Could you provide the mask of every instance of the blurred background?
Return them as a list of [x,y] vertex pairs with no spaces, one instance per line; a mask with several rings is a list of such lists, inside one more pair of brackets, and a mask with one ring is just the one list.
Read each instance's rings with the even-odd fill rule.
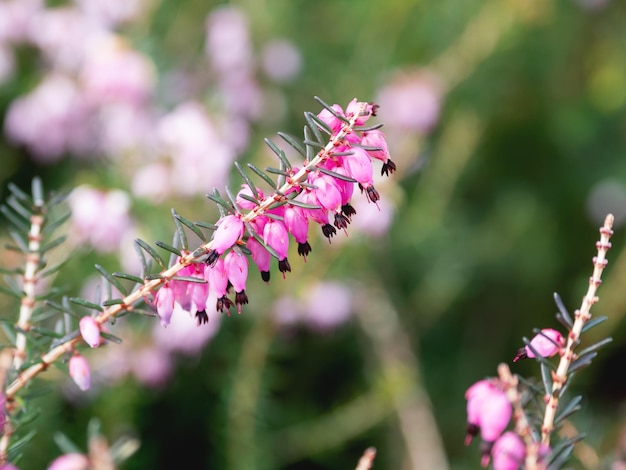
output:
[[[557,327],[553,292],[558,292],[572,313],[579,306],[590,276],[599,227],[608,211],[616,215],[616,233],[595,314],[610,318],[583,338],[586,344],[611,335],[614,339],[589,368],[578,373],[569,394],[583,393],[582,410],[571,418],[571,427],[587,434],[571,462],[571,468],[607,468],[626,456],[626,376],[623,372],[626,338],[626,252],[624,248],[626,211],[626,3],[615,0],[316,0],[245,0],[226,2],[203,0],[0,0],[0,175],[4,197],[9,181],[28,191],[33,175],[41,176],[48,190],[76,189],[68,202],[74,214],[64,230],[71,239],[50,256],[60,259],[72,254],[66,269],[47,284],[93,300],[99,263],[110,271],[140,271],[132,239],[172,241],[171,209],[192,220],[215,222],[220,215],[204,194],[240,185],[232,162],[277,165],[263,140],[268,137],[288,152],[277,131],[301,136],[305,111],[321,111],[313,96],[345,107],[352,98],[376,102],[398,173],[375,183],[382,197],[378,207],[356,197],[356,215],[347,237],[340,233],[330,243],[311,227],[312,252],[305,262],[294,253],[290,257],[292,271],[284,280],[274,264],[268,285],[251,265],[248,287],[250,302],[239,316],[209,312],[209,324],[196,329],[194,320],[177,314],[167,330],[151,317],[125,317],[111,328],[124,342],[85,352],[92,365],[93,389],[81,393],[63,371],[50,370],[33,384],[53,390],[32,403],[43,411],[20,469],[41,469],[60,453],[52,438],[59,429],[85,450],[88,419],[98,416],[110,441],[127,434],[142,444],[122,469],[176,468],[183,458],[201,469],[352,469],[367,446],[377,448],[376,469],[480,469],[478,443],[465,447],[465,390],[478,379],[495,375],[498,362],[509,362],[535,327]],[[512,363],[513,372],[529,377],[539,376],[535,361]],[[3,297],[2,317],[16,318],[16,304]],[[19,260],[6,251],[1,264],[12,268]]]

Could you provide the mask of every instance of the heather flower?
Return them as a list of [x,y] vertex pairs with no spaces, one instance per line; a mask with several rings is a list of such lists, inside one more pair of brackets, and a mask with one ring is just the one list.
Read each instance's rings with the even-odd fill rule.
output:
[[289,242],[289,237],[287,229],[282,221],[271,219],[269,219],[264,228],[263,233],[263,237],[264,243],[272,248],[277,252],[279,259],[279,270],[284,274],[286,272],[291,270],[287,257]]
[[216,258],[216,255],[220,255],[230,248],[242,237],[244,230],[244,224],[240,217],[233,215],[226,215],[217,222],[217,228],[214,234],[212,248],[213,254],[209,256],[207,263],[212,264]]
[[497,439],[507,426],[510,420],[512,413],[512,407],[505,393],[501,390],[489,380],[483,380],[474,384],[466,391],[468,424],[468,434],[466,438],[466,445],[470,442],[472,437],[480,432],[482,438],[485,442],[492,443]]
[[245,292],[247,276],[248,274],[248,263],[247,258],[244,254],[231,250],[226,255],[224,259],[224,264],[229,281],[235,291],[235,301],[239,313],[241,313],[241,304],[248,304],[248,298]]
[[296,77],[301,68],[302,60],[300,53],[294,44],[286,40],[274,40],[269,42],[263,47],[261,64],[266,75],[273,80],[281,83],[286,82]]
[[513,432],[509,431],[500,436],[494,444],[491,453],[493,460],[493,470],[518,470],[522,464],[526,453],[525,445],[519,436]]
[[345,115],[350,120],[356,113],[360,112],[361,108],[365,104],[364,114],[361,114],[355,121],[355,125],[360,126],[364,125],[371,116],[376,116],[377,110],[379,106],[375,104],[371,103],[367,103],[359,102],[355,97],[347,106]]
[[90,387],[90,367],[87,359],[83,356],[75,352],[69,361],[69,374],[73,380],[82,391],[87,391]]
[[308,235],[309,221],[301,207],[289,206],[285,208],[283,216],[283,221],[288,231],[294,238],[298,244],[298,254],[304,257],[305,261],[307,256],[311,251],[311,247],[308,241]]
[[516,355],[512,361],[516,362],[520,359],[531,358],[535,358],[535,352],[543,357],[551,357],[560,351],[560,350],[564,345],[565,340],[563,336],[559,331],[552,329],[542,329],[530,342],[530,344],[518,350]]
[[68,453],[58,457],[48,466],[47,470],[88,470],[90,465],[89,459],[85,455],[77,453]]
[[343,283],[334,281],[323,281],[312,287],[308,293],[304,306],[304,320],[311,329],[321,332],[329,331],[344,323],[349,319],[352,312],[352,302],[353,294],[347,285]]
[[205,269],[205,278],[208,282],[211,290],[217,298],[216,305],[216,309],[222,313],[225,309],[230,314],[229,310],[233,305],[232,301],[227,296],[229,284],[228,275],[225,268],[224,259],[219,257],[213,265],[207,265]]
[[270,278],[270,271],[271,255],[263,245],[257,240],[254,237],[250,237],[246,242],[246,247],[251,251],[251,256],[253,260],[257,266],[261,274],[262,279],[266,282],[268,282]]
[[[337,134],[341,129],[343,125],[343,121],[338,118],[329,111],[329,110],[325,108],[316,116],[319,118],[331,128],[333,134]],[[334,104],[332,107],[337,113],[342,116],[344,115],[343,110],[338,104]]]
[[95,348],[100,345],[100,325],[92,316],[86,316],[82,317],[79,323],[79,329],[82,336],[85,341],[90,347]]
[[17,466],[16,466],[11,463],[6,463],[0,466],[0,470],[19,470]]
[[333,211],[340,207],[342,199],[341,193],[335,183],[335,179],[330,176],[321,174],[323,175],[312,176],[309,180],[309,182],[317,187],[315,191],[316,198],[321,206],[329,211]]
[[170,322],[174,308],[175,296],[175,292],[170,284],[165,284],[155,293],[155,305],[158,316],[159,315],[162,326],[167,327]]
[[381,171],[381,176],[385,174],[388,176],[396,170],[396,165],[390,158],[388,147],[384,134],[379,130],[372,130],[363,133],[363,137],[361,141],[361,144],[368,147],[374,147],[381,150],[369,150],[367,151],[370,157],[383,161],[383,165]]

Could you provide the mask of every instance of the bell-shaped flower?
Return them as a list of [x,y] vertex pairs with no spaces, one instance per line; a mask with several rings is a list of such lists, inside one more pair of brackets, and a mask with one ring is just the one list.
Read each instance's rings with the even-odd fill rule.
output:
[[[342,120],[338,118],[326,108],[325,108],[316,116],[321,120],[328,125],[331,129],[333,134],[337,134],[341,129],[343,124]],[[331,107],[337,114],[342,116],[344,115],[343,110],[340,105],[335,104]]]
[[254,199],[263,200],[264,198],[263,192],[257,188],[258,198],[255,198],[250,188],[247,184],[243,184],[241,189],[238,193],[236,197],[236,202],[240,208],[250,211],[254,209],[258,204],[258,202],[254,202],[249,199]]
[[471,441],[472,436],[480,432],[482,439],[487,442],[493,442],[497,439],[507,426],[510,420],[512,413],[512,406],[505,393],[491,381],[487,380],[483,380],[476,383],[469,388],[465,395],[467,402],[468,430],[468,434],[466,438],[466,445]]
[[234,250],[230,250],[226,255],[224,259],[224,265],[228,278],[236,293],[235,302],[238,308],[238,312],[241,313],[241,305],[248,303],[248,298],[245,292],[247,276],[248,276],[248,262],[247,258],[243,253],[239,253]]
[[70,376],[76,384],[83,392],[90,388],[90,367],[87,359],[83,356],[75,352],[69,361],[69,372]]
[[228,289],[228,275],[226,271],[223,258],[218,258],[213,266],[206,266],[205,271],[205,279],[208,281],[211,291],[214,292],[217,298],[216,309],[221,312],[225,310],[229,313],[229,308],[233,306],[232,301],[227,297]]
[[311,247],[308,241],[308,235],[309,221],[302,208],[294,206],[287,206],[284,211],[283,220],[288,231],[294,238],[298,244],[298,252],[306,261],[306,257],[311,251]]
[[509,431],[500,436],[495,442],[491,451],[492,461],[494,470],[518,470],[522,465],[526,455],[526,449],[524,443],[520,437],[513,432]]
[[[303,209],[306,216],[313,220],[315,222],[321,225],[323,234],[329,239],[336,234],[336,229],[329,222],[328,211],[321,207],[314,209]],[[308,191],[303,194],[301,198],[302,202],[313,205],[320,205],[314,192],[312,191]]]
[[348,119],[351,119],[357,112],[359,115],[355,121],[355,125],[359,126],[364,125],[371,116],[376,116],[376,113],[379,106],[373,103],[359,102],[355,97],[348,105],[346,108],[346,112],[345,114]]
[[557,330],[551,329],[543,329],[530,341],[529,345],[519,349],[514,357],[513,361],[516,362],[520,359],[531,358],[536,358],[535,352],[543,357],[551,357],[560,351],[565,344],[565,339],[561,333]]
[[215,230],[212,242],[212,249],[206,263],[212,265],[220,255],[233,246],[242,236],[244,232],[244,224],[240,217],[236,215],[228,215],[223,217],[216,223],[217,229]]
[[89,316],[85,316],[81,318],[79,324],[79,328],[81,335],[86,343],[91,347],[94,348],[98,347],[100,344],[100,325],[93,317]]
[[393,173],[396,169],[395,163],[390,160],[390,156],[385,136],[382,131],[376,129],[370,131],[364,132],[362,137],[361,144],[365,146],[378,148],[380,150],[369,150],[367,151],[370,156],[383,162],[383,166],[381,170],[381,175]]
[[260,242],[253,237],[249,237],[246,243],[246,247],[250,250],[252,259],[257,266],[261,274],[262,279],[266,282],[268,282],[270,278],[270,271],[271,255]]
[[88,470],[90,467],[90,463],[89,459],[85,455],[78,453],[68,453],[60,456],[55,459],[47,468],[47,470]]
[[175,298],[175,294],[173,289],[169,283],[165,283],[155,294],[155,303],[157,314],[159,315],[162,326],[166,327],[169,325],[174,308]]

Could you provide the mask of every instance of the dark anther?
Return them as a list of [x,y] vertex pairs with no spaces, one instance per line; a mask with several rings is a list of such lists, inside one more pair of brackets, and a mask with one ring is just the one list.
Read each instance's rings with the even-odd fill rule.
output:
[[341,213],[335,213],[334,218],[334,225],[339,229],[345,229],[347,228],[350,221],[348,217]]
[[269,282],[270,278],[270,272],[268,271],[261,271],[261,276],[264,282]]
[[395,163],[391,160],[389,159],[382,165],[381,176],[386,175],[388,176],[396,171],[397,168]]
[[278,267],[279,265],[279,269],[283,274],[286,272],[291,272],[291,268],[287,258],[283,258],[282,260],[279,260]]
[[237,292],[235,298],[235,302],[237,305],[241,305],[248,304],[248,298],[244,290],[240,292]]
[[298,243],[298,254],[304,257],[306,257],[312,250],[311,246],[310,245],[307,240],[307,242],[302,243]]
[[208,315],[205,310],[198,310],[195,315],[197,322],[198,326],[202,324],[206,324],[210,321]]
[[371,102],[368,104],[372,105],[371,116],[377,116],[377,112],[380,106],[378,104]]
[[347,203],[341,207],[343,214],[349,218],[350,218],[354,215],[356,215],[356,211],[353,206],[352,206],[348,203]]
[[366,190],[366,195],[369,201],[375,203],[380,199],[380,196],[378,192],[374,187],[375,186],[369,186]]
[[336,234],[336,230],[333,226],[328,223],[322,226],[322,231],[324,235],[325,236],[330,239],[331,238]]
[[217,298],[216,308],[218,311],[223,312],[226,310],[228,312],[228,316],[230,313],[229,309],[235,305],[231,301],[228,297],[224,296],[223,296],[218,299]]
[[211,267],[215,266],[216,263],[219,257],[218,251],[214,250],[210,250],[212,251],[209,251],[207,259],[205,260],[205,264],[211,266]]

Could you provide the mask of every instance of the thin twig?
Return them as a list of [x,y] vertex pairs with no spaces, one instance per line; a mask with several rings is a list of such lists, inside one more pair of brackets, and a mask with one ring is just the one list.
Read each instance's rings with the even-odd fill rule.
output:
[[599,230],[601,235],[600,240],[596,243],[597,251],[597,256],[593,258],[594,270],[589,282],[589,286],[586,294],[583,298],[580,309],[575,311],[575,320],[569,335],[556,372],[553,375],[553,386],[547,401],[542,428],[542,443],[549,446],[551,433],[554,429],[554,421],[559,402],[560,392],[564,386],[568,377],[567,373],[571,364],[576,358],[574,350],[579,342],[583,326],[591,319],[590,309],[598,300],[596,293],[597,289],[601,283],[601,275],[607,264],[606,255],[611,246],[610,239],[613,233],[614,215],[608,214],[605,219],[604,224]]
[[362,456],[359,461],[355,470],[369,470],[372,468],[376,454],[376,449],[373,447],[368,447],[364,452]]

